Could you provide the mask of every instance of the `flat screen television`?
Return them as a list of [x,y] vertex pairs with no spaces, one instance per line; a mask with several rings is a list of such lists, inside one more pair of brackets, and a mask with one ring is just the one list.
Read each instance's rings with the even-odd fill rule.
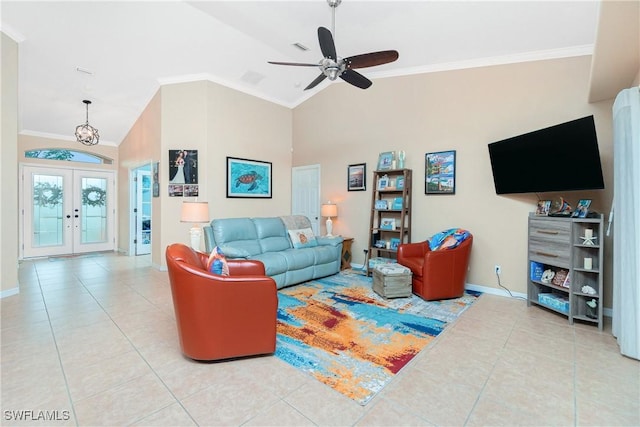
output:
[[604,189],[604,184],[593,115],[488,144],[496,194],[528,193]]

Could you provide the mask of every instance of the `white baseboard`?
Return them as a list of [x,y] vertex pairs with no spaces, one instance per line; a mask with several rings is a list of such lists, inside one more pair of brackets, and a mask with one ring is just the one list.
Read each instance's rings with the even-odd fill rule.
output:
[[[465,284],[465,289],[506,297],[519,297],[527,299],[527,294],[525,293],[511,291],[511,295],[505,290],[501,288],[497,288],[491,287],[468,283]],[[606,317],[612,317],[612,308],[603,307],[603,315]],[[363,270],[363,264],[351,264],[351,268],[355,270]]]
[[18,294],[19,294],[19,287],[16,286],[16,287],[9,289],[5,289],[7,290],[0,291],[0,299],[1,299]]

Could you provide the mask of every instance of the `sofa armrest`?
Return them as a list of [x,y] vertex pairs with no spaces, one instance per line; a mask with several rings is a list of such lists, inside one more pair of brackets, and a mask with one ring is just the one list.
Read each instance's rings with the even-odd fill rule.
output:
[[205,245],[205,249],[207,253],[210,253],[213,249],[216,246],[212,227],[209,225],[207,225],[202,227],[204,236]]
[[327,236],[316,236],[316,238],[318,245],[325,246],[332,246],[337,247],[343,243],[343,237],[341,236],[325,237]]

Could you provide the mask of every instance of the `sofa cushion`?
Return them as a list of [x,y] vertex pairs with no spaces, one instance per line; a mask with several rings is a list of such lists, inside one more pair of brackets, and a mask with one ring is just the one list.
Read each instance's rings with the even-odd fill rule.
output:
[[298,270],[313,265],[315,262],[314,248],[304,248],[302,249],[290,249],[281,252],[285,257],[287,264],[289,270]]
[[[230,247],[231,246],[237,251],[241,251],[242,257],[258,255],[262,252],[254,224],[250,218],[227,218],[223,219],[216,219],[211,222],[214,238],[217,245],[224,248],[229,257],[235,257],[231,254]],[[224,245],[227,243],[232,245]]]
[[317,246],[318,244],[311,228],[303,228],[305,229],[289,230],[288,229],[288,233],[291,240],[292,246],[297,249]]
[[275,252],[285,250],[291,248],[284,225],[280,218],[275,217],[273,218],[252,218],[261,249],[262,253],[269,252]]
[[282,252],[267,252],[250,257],[251,259],[260,261],[264,264],[265,268],[265,272],[267,276],[274,276],[278,274],[283,273],[287,270],[287,262]]

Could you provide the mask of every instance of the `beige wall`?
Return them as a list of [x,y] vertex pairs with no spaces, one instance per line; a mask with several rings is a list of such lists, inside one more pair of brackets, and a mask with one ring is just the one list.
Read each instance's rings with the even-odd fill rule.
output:
[[[526,293],[527,261],[527,215],[534,210],[537,198],[533,194],[499,196],[495,194],[487,147],[488,143],[592,114],[595,116],[606,187],[604,191],[568,192],[564,195],[573,205],[581,198],[593,199],[592,209],[608,214],[612,197],[612,145],[611,100],[595,104],[587,103],[590,56],[435,73],[376,80],[370,90],[361,91],[346,84],[333,84],[294,110],[294,166],[318,163],[322,164],[322,199],[336,201],[339,206],[339,216],[334,222],[334,233],[354,237],[354,263],[362,263],[368,242],[372,171],[376,165],[379,151],[406,150],[407,167],[413,169],[413,202],[412,241],[420,241],[437,232],[450,227],[465,227],[475,234],[468,283],[498,288],[493,268],[496,263],[502,266],[501,283],[513,291]],[[456,195],[424,195],[424,153],[455,149],[457,153]],[[348,192],[346,186],[347,165],[367,162],[367,192]],[[537,161],[543,173],[562,173],[562,168],[542,153]],[[611,307],[611,273],[605,276],[605,306]],[[611,241],[607,239],[607,255],[610,259]],[[547,200],[559,194],[539,194]],[[610,271],[610,260],[604,265]]]
[[[211,82],[200,81],[163,86],[131,130],[120,148],[119,198],[121,206],[128,206],[129,195],[129,170],[145,162],[159,160],[160,198],[154,198],[152,224],[152,261],[157,266],[165,266],[164,247],[175,242],[190,243],[189,230],[193,224],[180,223],[181,206],[184,200],[192,201],[196,198],[168,197],[169,171],[169,150],[185,149],[198,150],[198,167],[199,201],[209,201],[211,218],[282,215],[290,212],[290,185],[292,134],[292,110]],[[227,156],[272,162],[273,186],[272,199],[226,199],[226,160]],[[128,215],[125,209],[119,211],[119,240],[126,243],[129,238]],[[200,245],[204,250],[204,237]]]
[[[128,253],[134,236],[130,226],[131,225],[130,216],[133,209],[131,205],[131,174],[134,169],[160,161],[161,153],[161,93],[157,92],[130,130],[118,148],[120,160],[118,167],[118,203],[119,207],[118,222],[118,248],[121,252]],[[163,228],[153,226],[156,223],[160,224],[161,214],[161,198],[153,198],[152,203],[152,263],[158,266],[162,264],[160,256],[160,242]]]
[[11,185],[18,182],[17,152],[18,110],[18,44],[6,35],[1,32],[1,77],[0,86],[1,132],[0,155],[0,174],[3,185],[0,203],[0,296],[7,296],[18,291],[18,208],[18,185]]

